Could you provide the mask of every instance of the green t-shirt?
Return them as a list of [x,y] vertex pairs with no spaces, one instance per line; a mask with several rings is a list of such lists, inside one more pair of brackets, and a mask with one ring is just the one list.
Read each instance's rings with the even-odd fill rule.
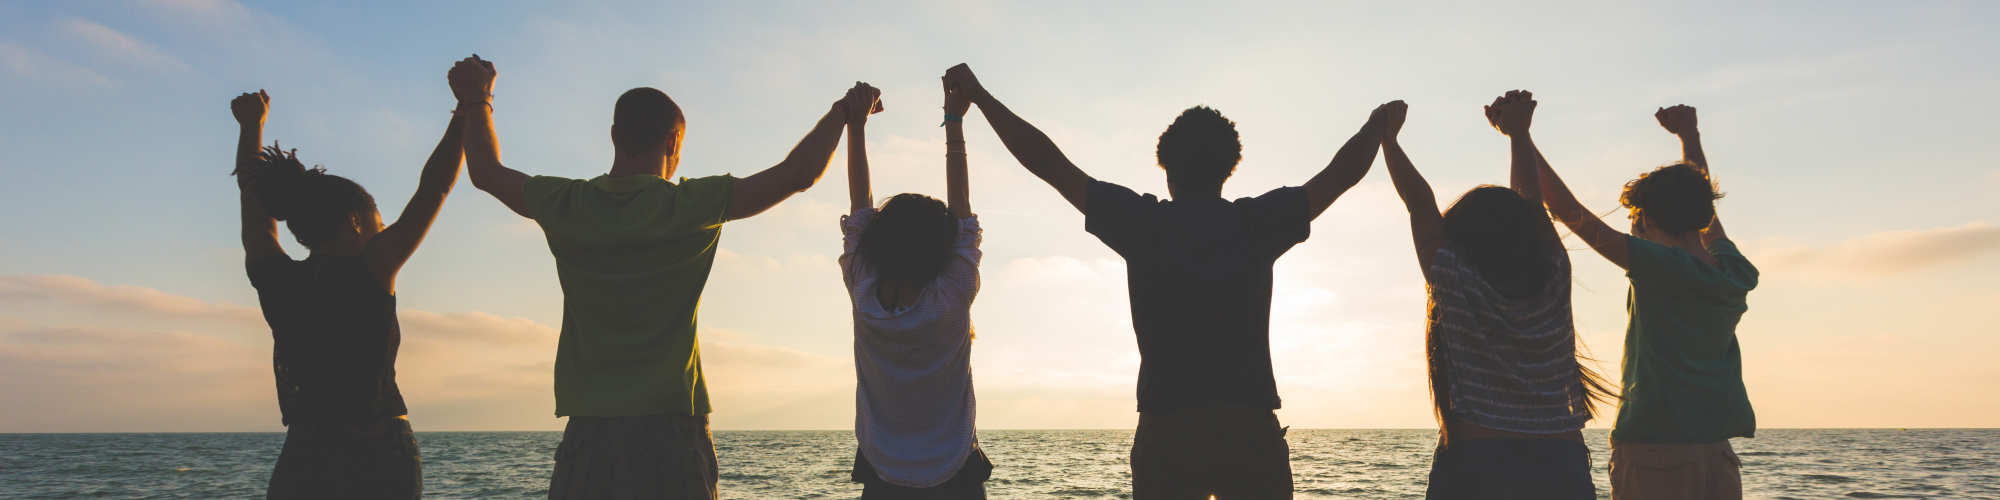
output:
[[619,178],[600,176],[589,181],[537,175],[522,188],[528,211],[544,231],[564,293],[564,311],[554,374],[557,416],[630,416],[668,414],[706,415],[711,411],[701,369],[696,334],[696,307],[712,266],[722,225],[726,220],[734,179],[726,175],[681,180],[678,185],[656,176],[644,175]]
[[1747,307],[1745,295],[1757,285],[1758,271],[1728,239],[1712,242],[1706,250],[1720,260],[1720,267],[1712,267],[1681,249],[1628,236],[1630,289],[1628,297],[1629,322],[1622,365],[1624,398],[1611,437],[1619,441],[1656,444],[1694,444],[1724,441],[1733,437],[1752,437],[1757,425],[1742,379],[1741,354],[1734,330]]

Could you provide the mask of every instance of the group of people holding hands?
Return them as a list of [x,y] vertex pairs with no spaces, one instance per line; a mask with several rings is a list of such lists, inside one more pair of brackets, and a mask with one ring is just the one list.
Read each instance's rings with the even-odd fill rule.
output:
[[[1485,119],[1512,143],[1509,184],[1476,186],[1443,209],[1397,140],[1408,106],[1399,100],[1378,106],[1323,169],[1302,184],[1231,201],[1220,194],[1242,155],[1235,123],[1207,106],[1185,109],[1160,136],[1156,158],[1169,183],[1166,200],[1092,177],[1072,163],[1049,137],[1009,110],[961,63],[943,75],[946,199],[905,192],[877,202],[870,186],[865,134],[868,117],[883,110],[879,90],[859,82],[829,109],[781,163],[746,177],[671,178],[678,168],[686,119],[672,99],[654,88],[635,88],[618,97],[610,133],[616,156],[607,173],[590,179],[531,176],[503,165],[492,119],[495,66],[475,55],[454,64],[447,77],[459,104],[399,220],[385,226],[367,190],[262,141],[269,94],[245,93],[230,104],[242,129],[236,163],[248,273],[274,337],[274,368],[287,439],[270,481],[268,498],[418,498],[422,492],[421,459],[396,382],[396,274],[422,241],[464,165],[472,184],[543,228],[561,282],[564,312],[554,371],[555,415],[568,417],[549,487],[552,499],[717,498],[718,468],[707,416],[710,408],[696,337],[696,311],[726,222],[757,215],[818,182],[845,133],[851,212],[841,217],[841,273],[853,307],[857,452],[852,473],[865,499],[979,499],[994,466],[978,443],[970,357],[983,232],[970,204],[963,119],[976,105],[1010,154],[1086,216],[1085,229],[1126,260],[1133,327],[1142,359],[1137,388],[1139,419],[1130,457],[1133,499],[1291,499],[1294,486],[1268,341],[1274,262],[1309,237],[1311,223],[1370,170],[1379,151],[1409,214],[1413,242],[1430,297],[1425,348],[1439,434],[1428,498],[1596,498],[1590,459],[1580,431],[1604,403],[1617,405],[1609,474],[1614,499],[1740,499],[1739,463],[1727,440],[1755,433],[1734,330],[1759,274],[1722,231],[1693,107],[1660,108],[1655,118],[1683,142],[1683,160],[1645,172],[1623,187],[1631,233],[1615,230],[1582,206],[1536,148],[1530,130],[1536,102],[1528,91],[1509,91],[1485,108]],[[1612,388],[1580,361],[1571,307],[1571,263],[1551,215],[1631,280],[1621,388]],[[277,220],[311,253],[294,260],[280,245]]]

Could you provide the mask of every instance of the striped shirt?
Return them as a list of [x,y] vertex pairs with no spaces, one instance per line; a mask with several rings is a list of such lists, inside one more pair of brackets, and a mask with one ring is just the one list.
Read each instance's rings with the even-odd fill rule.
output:
[[1448,241],[1436,252],[1429,269],[1431,304],[1428,327],[1448,362],[1446,382],[1451,415],[1464,422],[1504,431],[1545,434],[1580,430],[1591,417],[1586,406],[1587,396],[1577,360],[1571,301],[1570,261],[1565,250],[1551,250],[1545,255],[1555,263],[1542,289],[1519,294],[1503,294],[1487,281],[1459,247]]
[[853,306],[855,363],[857,373],[856,432],[861,452],[885,482],[910,487],[932,487],[947,481],[960,469],[976,444],[975,425],[976,408],[970,367],[971,325],[969,310],[980,285],[977,267],[980,259],[981,231],[976,217],[961,219],[953,253],[938,277],[921,291],[913,307],[885,310],[877,298],[875,274],[855,253],[862,235],[877,212],[870,207],[841,218],[845,249],[839,260]]

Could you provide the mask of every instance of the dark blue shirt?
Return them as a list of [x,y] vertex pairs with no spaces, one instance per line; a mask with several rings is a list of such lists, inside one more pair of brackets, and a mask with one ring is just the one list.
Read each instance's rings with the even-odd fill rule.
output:
[[1269,333],[1274,260],[1310,235],[1309,200],[1303,187],[1284,187],[1254,198],[1163,201],[1114,184],[1093,180],[1088,187],[1086,229],[1126,259],[1133,323],[1142,359],[1138,385],[1138,411],[1157,412],[1219,401],[1275,410],[1280,407],[1270,358]]

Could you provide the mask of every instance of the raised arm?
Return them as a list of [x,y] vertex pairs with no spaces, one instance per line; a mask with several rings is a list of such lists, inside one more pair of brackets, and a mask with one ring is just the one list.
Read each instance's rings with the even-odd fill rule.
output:
[[757,215],[796,194],[812,187],[823,174],[839,141],[843,126],[851,122],[848,111],[851,107],[871,111],[879,111],[879,91],[857,81],[856,87],[850,90],[846,97],[832,104],[827,112],[815,126],[791,151],[781,163],[734,182],[728,220],[737,220]]
[[[1696,112],[1696,108],[1685,105],[1678,105],[1659,109],[1655,116],[1663,128],[1677,136],[1682,141],[1683,161],[1694,165],[1703,175],[1713,179],[1701,142]],[[1705,246],[1719,240],[1727,238],[1718,214],[1702,232],[1702,242]]]
[[[1517,90],[1508,92],[1496,98],[1492,105],[1486,106],[1484,110],[1489,123],[1510,139],[1510,188],[1517,192],[1526,201],[1535,206],[1545,206],[1540,174],[1544,162],[1531,137],[1531,126],[1533,113],[1538,103],[1533,98],[1532,92]],[[1552,223],[1545,222],[1537,228],[1545,231],[1541,238],[1543,244],[1550,248],[1560,247],[1560,236],[1556,233]]]
[[1432,189],[1416,169],[1397,141],[1397,136],[1406,118],[1407,105],[1399,99],[1378,107],[1370,121],[1376,123],[1381,136],[1381,147],[1385,156],[1385,162],[1393,183],[1409,214],[1412,236],[1420,266],[1427,279],[1432,259],[1447,237]]
[[1337,152],[1328,165],[1305,184],[1309,200],[1309,216],[1314,219],[1327,210],[1336,199],[1359,182],[1373,165],[1378,148],[1382,142],[1382,136],[1375,121],[1379,114],[1371,114],[1370,120],[1361,127]]
[[979,106],[986,119],[1009,152],[1029,171],[1053,187],[1078,211],[1087,213],[1086,195],[1091,178],[1070,161],[1047,135],[1010,111],[1006,106],[995,99],[983,88],[967,65],[960,64],[947,70],[943,78],[946,86],[964,94],[970,102]]
[[943,126],[946,132],[946,161],[947,199],[948,207],[953,216],[962,220],[972,216],[969,199],[969,178],[966,145],[964,140],[962,119],[969,111],[971,103],[966,92],[946,81],[944,88],[945,101],[943,106],[946,117]]
[[265,211],[255,193],[255,185],[259,172],[253,165],[260,152],[262,128],[268,113],[269,95],[261,89],[256,93],[244,93],[231,101],[231,110],[240,127],[239,143],[237,147],[234,175],[236,175],[240,194],[241,242],[245,251],[246,265],[268,256],[285,253],[279,242],[276,223]]
[[465,168],[472,183],[475,187],[491,195],[520,216],[531,218],[522,189],[529,176],[501,164],[500,151],[492,119],[492,91],[496,73],[492,63],[480,59],[476,54],[455,64],[448,74],[448,80],[459,103],[456,113],[464,118],[462,138]]
[[[873,200],[870,173],[867,161],[865,142],[865,125],[868,113],[849,113],[846,118],[848,163],[847,172],[849,181],[850,213],[873,206]],[[850,95],[855,91],[850,90]]]
[[426,236],[460,174],[462,138],[464,117],[455,115],[449,122],[445,133],[424,165],[416,191],[395,222],[369,240],[363,251],[365,263],[378,282],[393,295],[396,275]]

